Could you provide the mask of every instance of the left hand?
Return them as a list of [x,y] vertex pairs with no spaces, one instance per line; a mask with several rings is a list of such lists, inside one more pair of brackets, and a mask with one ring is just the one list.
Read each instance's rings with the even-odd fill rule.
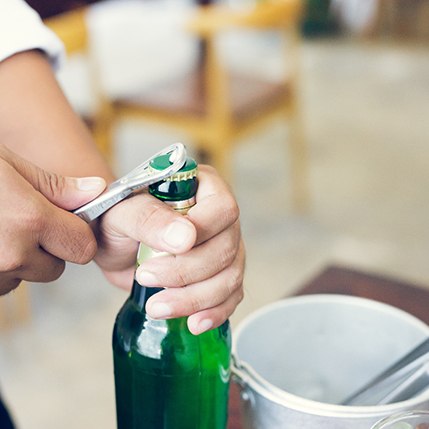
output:
[[133,280],[138,242],[142,242],[152,248],[170,253],[170,255],[154,258],[143,263],[136,273],[137,280],[145,286],[167,288],[148,300],[146,311],[151,317],[164,319],[188,316],[188,325],[191,332],[197,334],[221,325],[233,312],[243,297],[243,280],[245,253],[241,236],[238,206],[230,190],[212,167],[199,165],[199,185],[196,204],[185,217],[177,213],[160,201],[148,194],[141,194],[124,201],[107,212],[100,221],[98,232],[99,249],[95,260],[112,283],[129,290]]

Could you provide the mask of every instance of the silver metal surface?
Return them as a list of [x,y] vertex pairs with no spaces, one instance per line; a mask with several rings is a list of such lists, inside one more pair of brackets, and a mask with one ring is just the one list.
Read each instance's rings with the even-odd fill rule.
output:
[[[127,174],[114,182],[99,196],[92,201],[72,212],[87,222],[91,222],[116,204],[133,194],[141,191],[152,184],[165,179],[173,175],[183,166],[186,161],[186,150],[184,145],[180,143],[175,143],[159,152],[144,162]],[[149,168],[150,163],[155,157],[170,154],[170,161],[172,164],[162,171],[156,171]]]
[[358,406],[337,405],[350,391],[354,391],[412,348],[429,336],[429,327],[411,315],[388,305],[361,298],[336,295],[310,295],[290,298],[269,305],[247,317],[234,331],[233,360],[233,381],[239,385],[245,429],[305,429],[309,428],[334,429],[369,429],[378,420],[401,411],[415,409],[429,409],[429,389],[408,400],[386,405]]
[[425,389],[429,388],[429,376],[428,372],[429,364],[429,338],[421,343],[391,365],[380,374],[352,395],[342,402],[343,405],[353,405],[386,404],[411,398]]

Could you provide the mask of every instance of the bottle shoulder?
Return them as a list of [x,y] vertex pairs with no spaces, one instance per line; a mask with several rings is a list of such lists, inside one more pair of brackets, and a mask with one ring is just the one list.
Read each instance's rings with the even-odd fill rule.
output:
[[188,338],[192,341],[196,341],[215,342],[225,340],[230,341],[231,332],[229,320],[226,320],[221,326],[199,335],[195,335],[190,332],[187,326],[187,317],[163,320],[151,318],[146,312],[131,299],[127,299],[117,315],[114,327],[114,331],[120,334],[124,334],[126,332],[136,338],[141,336],[142,332],[147,332],[144,336],[151,337],[155,337],[164,340],[169,337],[177,337],[178,340]]
[[168,320],[156,320],[151,318],[144,312],[129,303],[125,303],[117,317],[113,333],[113,346],[115,357],[123,356],[134,361],[136,365],[140,365],[158,370],[163,367],[176,368],[183,370],[200,367],[202,358],[208,365],[218,359],[225,363],[229,361],[231,342],[229,324],[225,323],[220,327],[196,336],[187,329],[187,318],[183,318]]

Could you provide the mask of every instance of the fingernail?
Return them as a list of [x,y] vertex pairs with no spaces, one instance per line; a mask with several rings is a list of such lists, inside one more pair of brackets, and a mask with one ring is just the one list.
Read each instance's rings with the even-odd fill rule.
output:
[[79,178],[75,179],[76,181],[76,186],[79,190],[84,191],[91,191],[100,190],[104,189],[106,185],[105,180],[99,177],[85,177],[83,178]]
[[156,319],[160,319],[165,318],[171,316],[172,312],[171,307],[167,304],[158,302],[151,304],[148,312],[150,316]]
[[136,273],[137,280],[140,285],[149,286],[157,286],[158,284],[158,279],[155,274],[152,273],[148,271],[146,271],[142,269],[143,270],[138,270]]
[[213,326],[213,321],[209,319],[202,319],[204,320],[200,321],[197,327],[197,329],[198,333],[202,333],[207,331],[211,329]]
[[167,245],[175,249],[182,247],[189,239],[192,235],[193,231],[191,226],[187,223],[180,220],[176,220],[168,226],[163,235],[163,239]]

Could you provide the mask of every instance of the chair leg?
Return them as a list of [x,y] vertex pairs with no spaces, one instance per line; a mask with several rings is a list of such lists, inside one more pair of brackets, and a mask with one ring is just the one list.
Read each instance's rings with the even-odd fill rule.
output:
[[300,87],[299,83],[301,74],[299,49],[300,43],[300,32],[297,25],[293,25],[283,30],[284,41],[289,41],[284,48],[287,54],[286,58],[290,58],[292,66],[290,70],[289,83],[291,91],[289,97],[285,105],[285,115],[288,119],[289,129],[289,141],[291,165],[292,191],[292,208],[295,212],[300,213],[307,211],[310,202],[308,176],[308,167],[307,163],[308,159],[306,144],[304,136],[304,130],[298,96]]
[[111,104],[107,100],[101,102],[99,109],[95,116],[94,125],[92,130],[93,136],[97,146],[111,166],[114,162],[113,149],[113,136],[114,110]]
[[30,318],[31,312],[30,299],[29,286],[27,282],[22,282],[15,292],[16,298],[15,308],[16,320],[21,323],[22,322],[27,322]]
[[105,124],[97,124],[93,131],[93,136],[95,141],[98,148],[105,158],[110,165],[112,164],[112,160],[113,156],[112,154],[111,139],[111,135],[109,127]]
[[292,189],[292,209],[298,213],[302,213],[308,210],[310,202],[308,176],[308,155],[305,141],[302,121],[297,106],[292,106],[293,110],[288,122],[289,124],[289,149],[290,157]]
[[219,136],[203,144],[199,150],[203,152],[203,162],[213,166],[224,180],[230,184],[232,184],[233,175],[232,172],[232,155],[231,138],[224,136]]
[[196,156],[198,163],[203,164],[212,164],[212,160],[209,152],[202,144],[198,144],[197,147],[196,152]]
[[6,301],[8,298],[5,296],[0,296],[0,330],[6,328],[8,325],[8,307]]

